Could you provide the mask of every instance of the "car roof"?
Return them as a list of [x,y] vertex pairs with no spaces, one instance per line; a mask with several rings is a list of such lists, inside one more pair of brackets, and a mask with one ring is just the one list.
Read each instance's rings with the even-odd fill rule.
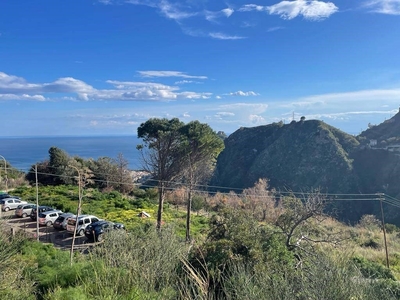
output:
[[95,226],[97,226],[105,224],[114,224],[113,222],[102,220],[94,222],[90,225]]
[[75,216],[75,214],[70,212],[65,212],[60,215],[61,216],[65,217],[68,216]]
[[89,215],[83,214],[85,215],[79,215],[78,219],[80,219],[88,217],[93,217],[98,218],[98,217],[93,215]]
[[57,212],[60,213],[61,212],[62,214],[62,211],[60,210],[54,210],[50,211],[42,212],[43,213],[40,213],[45,215]]

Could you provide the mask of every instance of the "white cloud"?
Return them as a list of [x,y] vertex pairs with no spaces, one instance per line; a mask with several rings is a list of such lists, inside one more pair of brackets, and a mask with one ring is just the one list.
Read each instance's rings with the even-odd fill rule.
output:
[[25,100],[42,101],[46,101],[46,99],[44,96],[40,95],[32,95],[24,94],[20,95],[12,94],[0,94],[0,100]]
[[364,3],[365,7],[369,8],[371,12],[374,12],[383,14],[396,15],[400,15],[400,0],[371,0]]
[[194,16],[198,14],[197,13],[193,13],[182,11],[179,6],[179,5],[171,3],[165,0],[161,0],[159,4],[158,3],[158,7],[161,13],[166,17],[170,19],[177,20],[186,19]]
[[249,111],[253,112],[253,114],[260,114],[266,111],[268,107],[268,104],[264,103],[232,103],[230,104],[226,104],[218,106],[219,109],[225,110],[236,111],[240,112]]
[[236,40],[243,39],[246,37],[239,36],[235,36],[227,35],[223,33],[217,32],[212,32],[208,34],[210,35],[209,36],[216,39],[227,40]]
[[43,87],[44,91],[59,93],[86,93],[93,92],[94,90],[95,89],[91,86],[80,80],[75,79],[71,77],[67,77],[63,78],[60,78],[55,81],[52,83],[47,83],[43,84]]
[[350,92],[336,93],[324,94],[320,95],[316,95],[300,98],[301,101],[298,103],[306,103],[310,104],[321,103],[335,102],[350,101],[354,103],[356,101],[357,103],[361,102],[376,101],[383,100],[400,101],[400,89],[377,89],[375,90],[363,90]]
[[289,20],[294,18],[298,16],[303,16],[306,20],[317,21],[327,18],[334,13],[338,11],[338,7],[331,2],[326,2],[315,0],[295,0],[293,1],[282,1],[276,4],[269,6],[263,6],[252,4],[248,4],[243,6],[238,10],[243,12],[254,11],[264,11],[272,15],[275,14],[280,16],[281,18]]
[[264,117],[263,117],[259,115],[251,114],[253,115],[249,115],[249,121],[254,125],[266,125],[267,123]]
[[273,32],[279,30],[284,29],[284,27],[276,26],[277,27],[272,27],[267,29],[267,32]]
[[174,83],[179,85],[180,84],[185,84],[194,83],[194,81],[188,80],[183,80],[179,81],[177,81]]
[[186,118],[190,118],[191,117],[189,113],[188,112],[184,112],[181,116],[181,117]]
[[216,115],[220,116],[229,117],[235,116],[235,113],[231,112],[218,112]]
[[98,0],[99,2],[105,5],[107,5],[112,4],[112,0]]
[[257,11],[268,11],[267,6],[263,6],[252,4],[245,4],[247,5],[243,5],[238,11],[242,12]]
[[174,71],[138,71],[139,74],[143,77],[177,77],[193,79],[207,79],[207,76],[203,76],[189,75],[184,72]]
[[227,17],[230,17],[234,12],[234,10],[230,8],[227,8],[220,11]]
[[227,95],[234,96],[258,96],[259,94],[252,91],[245,92],[241,91],[236,91],[238,92],[232,92]]
[[29,92],[33,92],[41,87],[39,84],[34,84],[28,83],[25,79],[13,75],[9,75],[5,73],[1,72],[0,73],[0,93],[6,93],[25,92],[23,91]]
[[234,12],[234,10],[230,8],[226,8],[219,11],[211,11],[205,10],[204,13],[204,17],[209,21],[216,21],[214,20],[223,17],[229,18]]
[[[159,83],[147,82],[136,82],[109,80],[106,82],[114,87],[110,89],[97,89],[82,81],[71,77],[60,78],[51,83],[33,84],[20,77],[5,74],[0,72],[0,100],[33,100],[42,101],[54,99],[59,100],[81,100],[85,101],[94,100],[158,100],[197,99],[207,99],[211,97],[212,93],[207,92],[181,91],[179,87],[175,86],[171,86]],[[207,78],[204,76],[192,76],[179,72],[174,72],[175,76],[201,78],[199,79]],[[64,95],[60,98],[46,98],[44,94],[71,94],[66,96]],[[149,76],[155,75],[150,72]],[[76,97],[72,97],[75,93]]]
[[218,99],[222,99],[222,97],[217,95],[215,98]]

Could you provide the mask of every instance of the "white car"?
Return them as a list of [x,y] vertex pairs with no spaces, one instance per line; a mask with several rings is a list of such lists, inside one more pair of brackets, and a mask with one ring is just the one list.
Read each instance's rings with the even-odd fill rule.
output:
[[54,221],[60,216],[63,212],[59,210],[51,210],[53,211],[48,211],[40,213],[39,216],[39,224],[41,225],[52,226]]
[[1,200],[2,210],[7,212],[8,211],[12,209],[16,209],[19,205],[23,204],[27,204],[27,202],[22,200],[18,198],[6,198]]
[[[101,219],[93,215],[80,215],[78,218],[78,223],[77,227],[76,232],[77,235],[82,236],[84,235],[85,228],[90,224],[94,222],[100,221]],[[72,217],[74,218],[69,218],[67,222],[67,230],[68,232],[73,234],[75,229],[75,225],[77,221],[76,217]]]

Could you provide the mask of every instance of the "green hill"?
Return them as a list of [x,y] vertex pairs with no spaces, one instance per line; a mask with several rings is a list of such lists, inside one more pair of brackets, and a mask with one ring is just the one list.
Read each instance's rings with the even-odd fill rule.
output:
[[[250,187],[260,178],[267,178],[271,187],[279,191],[307,192],[317,188],[324,193],[341,194],[367,194],[384,193],[400,199],[400,186],[397,182],[400,177],[400,152],[397,152],[396,141],[400,139],[400,115],[399,114],[379,125],[371,127],[357,137],[345,133],[321,121],[315,120],[293,122],[289,124],[277,123],[250,128],[241,128],[229,136],[225,141],[225,148],[218,158],[215,175],[211,184],[222,190],[238,190]],[[348,222],[357,222],[362,215],[369,214],[380,215],[380,206],[378,201],[339,201],[332,206],[340,220]],[[385,207],[387,214],[387,221],[396,224],[400,224],[400,210],[394,207]],[[371,145],[370,140],[377,140],[377,144]]]
[[370,140],[377,140],[377,147],[386,147],[392,145],[400,144],[400,111],[391,118],[378,125],[370,125],[368,129],[362,132],[358,137],[361,143],[366,145],[370,144]]
[[288,124],[278,123],[250,128],[241,128],[228,137],[225,141],[225,148],[218,158],[216,170],[216,175],[213,180],[213,185],[234,188],[246,188],[252,186],[260,178],[268,178],[272,187],[285,190],[306,190],[318,188],[326,192],[348,192],[355,189],[357,181],[353,169],[352,160],[349,155],[358,147],[359,143],[356,138],[341,131],[321,121],[315,120],[294,122]]

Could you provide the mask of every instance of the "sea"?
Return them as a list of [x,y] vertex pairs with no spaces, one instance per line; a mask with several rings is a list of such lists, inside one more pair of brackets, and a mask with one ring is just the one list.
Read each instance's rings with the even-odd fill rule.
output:
[[72,157],[77,156],[86,159],[92,158],[97,159],[101,157],[108,157],[116,159],[120,153],[129,163],[128,168],[131,170],[138,170],[142,169],[139,150],[135,148],[142,141],[136,136],[99,136],[77,137],[70,136],[66,137],[0,137],[0,159],[4,158],[13,167],[24,172],[28,172],[32,165],[49,159],[49,149],[53,146],[63,150]]

